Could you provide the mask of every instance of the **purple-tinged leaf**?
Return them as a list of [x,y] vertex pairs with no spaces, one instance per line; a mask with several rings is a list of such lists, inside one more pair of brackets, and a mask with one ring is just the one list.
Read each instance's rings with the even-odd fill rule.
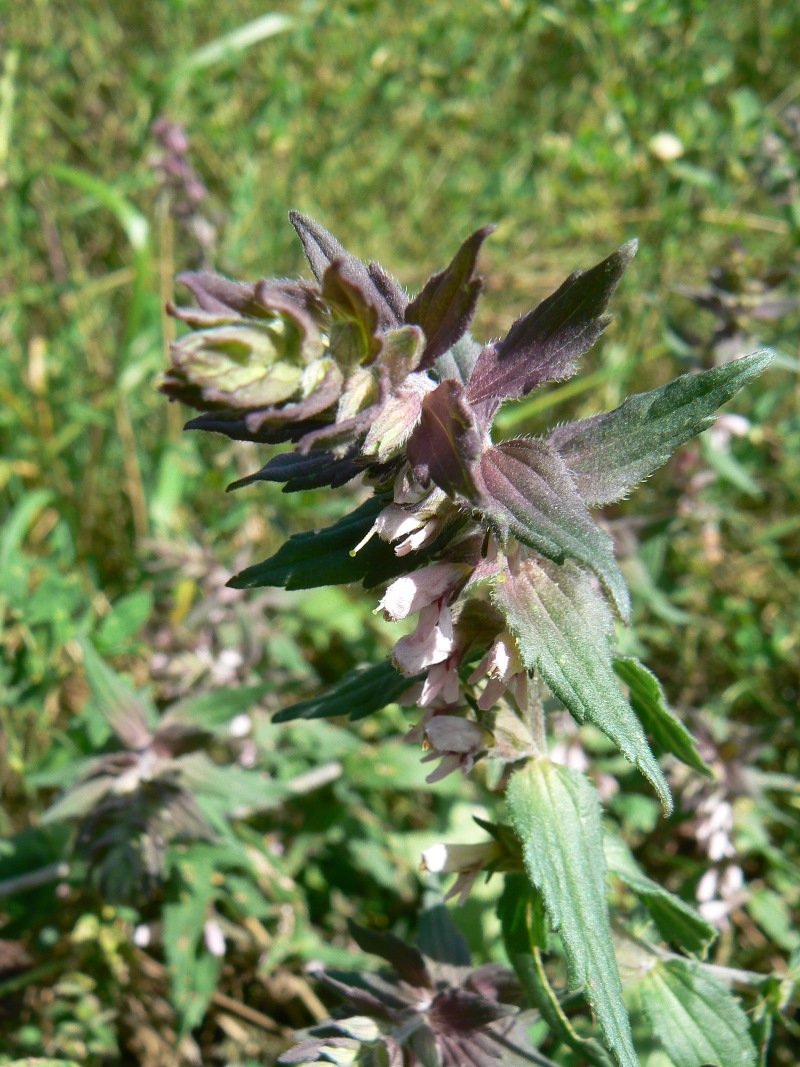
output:
[[616,681],[609,644],[613,622],[604,602],[595,592],[588,575],[569,563],[562,567],[545,561],[540,564],[529,558],[507,573],[494,587],[494,598],[518,644],[522,659],[529,670],[537,669],[549,688],[579,723],[589,721],[606,734],[617,746],[624,756],[646,776],[658,793],[665,811],[671,811],[672,803],[668,785],[649,746],[640,721],[624,697]]
[[406,1005],[397,997],[393,1003],[387,1003],[368,991],[341,979],[349,976],[345,975],[340,978],[321,970],[315,977],[329,988],[337,992],[347,1001],[348,1005],[357,1009],[360,1014],[390,1020],[396,1018],[398,1014]]
[[375,458],[380,462],[385,462],[393,457],[401,456],[403,447],[419,422],[424,399],[436,386],[425,373],[413,373],[406,376],[405,380],[387,400],[371,423],[361,453],[366,457]]
[[228,492],[247,486],[259,481],[284,482],[283,493],[295,492],[327,486],[337,488],[356,477],[364,469],[353,460],[354,450],[351,449],[347,455],[340,458],[329,452],[312,451],[306,455],[296,452],[289,452],[276,456],[257,472],[233,482],[226,488]]
[[201,310],[218,314],[229,314],[234,311],[237,315],[259,315],[259,309],[255,299],[255,285],[231,280],[211,272],[187,272],[177,276],[176,282],[184,285],[192,292]]
[[379,317],[377,308],[370,301],[370,295],[363,284],[353,279],[352,274],[348,273],[346,260],[338,256],[325,271],[322,284],[323,295],[333,311],[333,325],[331,333],[331,346],[338,363],[348,365],[370,364],[381,351],[382,343],[377,334]]
[[486,226],[472,234],[461,246],[450,265],[444,270],[433,275],[405,310],[405,322],[421,326],[427,341],[421,365],[424,369],[430,367],[437,358],[449,350],[465,333],[472,319],[483,284],[482,279],[474,276],[477,258],[483,242],[495,230],[495,226]]
[[222,410],[204,413],[191,419],[185,423],[184,430],[196,430],[221,434],[232,440],[275,445],[297,440],[313,429],[321,425],[321,420],[312,418],[293,422],[265,422],[256,430],[249,428],[246,416],[240,412]]
[[422,402],[420,421],[409,440],[406,454],[416,479],[425,487],[432,481],[452,497],[458,494],[472,498],[475,492],[471,468],[481,452],[482,436],[464,396],[464,386],[452,379],[447,379],[427,395]]
[[454,988],[443,991],[435,1000],[430,1010],[430,1017],[436,1028],[455,1031],[471,1031],[487,1026],[491,1023],[516,1013],[516,1008],[490,1000],[480,994],[461,989]]
[[80,641],[83,664],[89,686],[100,711],[123,745],[132,750],[143,748],[152,740],[152,731],[158,722],[155,709],[147,697],[139,694],[121,677],[109,668],[90,642],[85,638]]
[[291,211],[288,216],[300,239],[310,266],[318,282],[322,285],[325,272],[334,260],[342,259],[341,274],[360,288],[377,311],[381,330],[393,328],[402,325],[402,319],[394,312],[393,305],[398,295],[385,296],[386,276],[381,270],[381,279],[376,283],[377,271],[369,268],[361,261],[349,254],[336,238],[316,222],[296,211]]
[[675,449],[713,424],[716,410],[769,365],[773,354],[765,349],[697,375],[682,375],[661,388],[629,397],[617,409],[556,428],[549,436],[548,441],[562,456],[572,472],[579,492],[589,505],[602,505],[618,499],[664,464]]
[[475,476],[479,494],[475,499],[485,519],[492,525],[503,543],[511,535],[543,556],[558,563],[570,558],[586,565],[595,573],[612,599],[622,619],[627,621],[630,614],[630,603],[627,588],[615,561],[612,539],[593,520],[577,491],[566,464],[547,443],[539,440],[516,439],[491,448],[483,454]]
[[381,410],[382,404],[380,400],[342,422],[330,422],[317,428],[310,430],[299,439],[298,444],[299,450],[305,454],[317,448],[330,449],[343,455],[347,453],[353,442],[366,434],[373,421]]
[[404,321],[405,310],[409,302],[407,295],[400,284],[389,276],[378,263],[370,262],[367,269],[373,283],[399,324]]
[[[350,257],[343,245],[326,229],[308,217],[297,211],[289,211],[289,219],[299,237],[311,269],[318,283],[322,283],[324,273],[332,261],[338,257],[355,258]],[[355,260],[361,267],[365,266],[359,261]]]
[[423,989],[431,989],[433,984],[423,956],[420,951],[389,932],[373,932],[349,919],[348,924],[349,932],[361,950],[365,953],[378,956],[390,964],[398,976],[411,985]]
[[571,376],[575,372],[578,359],[591,347],[610,320],[603,315],[624,271],[635,254],[638,243],[631,241],[590,270],[575,273],[531,312],[517,320],[505,338],[486,347],[477,362],[469,384],[468,397],[473,404],[489,402],[495,406],[505,399],[518,399],[543,383]]
[[385,370],[393,387],[397,388],[404,384],[408,375],[417,370],[421,359],[425,340],[422,330],[415,326],[405,326],[385,332],[382,336],[383,345],[380,360],[381,369]]
[[184,285],[192,292],[200,309],[183,308],[168,304],[168,310],[175,317],[192,325],[211,325],[214,319],[232,321],[240,317],[263,318],[277,310],[283,312],[289,307],[290,313],[301,312],[318,321],[324,317],[324,308],[317,290],[306,282],[283,279],[262,280],[256,283],[246,283],[230,280],[220,275],[209,272],[187,272],[178,276],[176,282]]

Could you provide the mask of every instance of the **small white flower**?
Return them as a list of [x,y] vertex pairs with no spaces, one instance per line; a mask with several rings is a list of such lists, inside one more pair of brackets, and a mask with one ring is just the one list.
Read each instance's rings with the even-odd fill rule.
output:
[[659,132],[650,139],[648,146],[651,152],[655,157],[663,162],[671,162],[676,160],[682,156],[685,150],[683,145],[679,138],[674,134],[670,132]]
[[444,899],[458,898],[458,904],[463,905],[466,901],[473,885],[478,876],[501,852],[500,846],[493,839],[482,843],[469,845],[448,845],[439,843],[422,852],[422,862],[421,869],[434,873],[456,873],[458,877]]
[[225,955],[226,945],[224,934],[218,922],[214,919],[210,919],[205,922],[203,931],[205,946],[210,954],[216,957],[222,957]]

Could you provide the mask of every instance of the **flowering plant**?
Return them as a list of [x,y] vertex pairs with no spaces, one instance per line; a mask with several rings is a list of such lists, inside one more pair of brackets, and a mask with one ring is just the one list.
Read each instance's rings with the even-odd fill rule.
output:
[[[283,279],[244,284],[206,273],[182,276],[198,306],[170,309],[191,330],[175,344],[162,390],[202,411],[187,425],[246,441],[292,445],[232,488],[258,481],[281,482],[286,492],[363,480],[373,495],[328,529],[292,537],[276,554],[230,580],[234,587],[277,586],[293,589],[360,581],[367,590],[382,588],[378,607],[389,620],[417,619],[415,630],[398,639],[391,660],[357,670],[324,694],[280,711],[277,721],[348,714],[356,720],[394,701],[423,709],[408,738],[422,742],[429,760],[440,760],[427,781],[492,760],[506,796],[511,826],[490,826],[490,845],[460,865],[452,846],[425,859],[429,868],[458,873],[455,889],[462,896],[481,867],[508,872],[506,917],[537,907],[561,937],[573,987],[581,986],[618,1064],[637,1064],[611,933],[604,878],[609,868],[638,893],[667,940],[680,925],[684,950],[701,954],[713,932],[681,901],[655,886],[603,836],[598,796],[588,777],[548,759],[545,710],[556,704],[602,731],[651,784],[669,814],[671,791],[648,740],[701,772],[707,770],[688,732],[668,708],[658,682],[638,660],[614,656],[613,621],[630,622],[630,600],[611,537],[590,511],[619,499],[662,465],[677,447],[712,424],[715,410],[766,367],[771,357],[764,351],[632,397],[615,410],[555,428],[549,435],[494,442],[492,426],[502,403],[521,399],[543,384],[568,378],[610,321],[605,310],[637,247],[632,241],[589,270],[576,272],[498,340],[482,346],[468,333],[482,286],[475,262],[491,227],[479,229],[463,243],[448,267],[432,276],[413,300],[380,266],[355,259],[328,231],[301,214],[291,214],[316,282]],[[553,1011],[547,978],[537,962],[548,944],[544,925],[507,919],[507,947],[528,995],[561,1038],[592,1063],[608,1063],[606,1051],[578,1036],[564,1015]],[[674,966],[687,967],[696,983],[699,963],[663,959],[644,948],[641,971],[653,988],[679,984]],[[740,1022],[738,1004],[715,985],[713,1013]],[[651,1006],[648,1017],[678,1066],[692,1062],[671,1050],[661,1014]],[[427,1063],[452,1062],[434,1039]],[[527,883],[511,872],[526,869]]]

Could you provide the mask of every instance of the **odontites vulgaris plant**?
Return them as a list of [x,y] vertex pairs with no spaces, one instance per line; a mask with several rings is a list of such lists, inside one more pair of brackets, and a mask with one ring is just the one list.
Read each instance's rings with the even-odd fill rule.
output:
[[187,425],[245,441],[291,445],[233,488],[259,481],[283,482],[285,492],[344,484],[358,477],[373,493],[369,499],[328,529],[294,536],[273,556],[231,579],[234,587],[281,586],[290,589],[354,582],[382,590],[377,606],[390,621],[417,619],[415,628],[397,641],[391,660],[353,672],[325,694],[283,710],[277,721],[345,714],[356,720],[394,701],[424,709],[409,737],[421,741],[435,766],[429,780],[491,760],[499,774],[532,888],[562,938],[574,986],[581,985],[619,1064],[636,1063],[608,923],[599,801],[588,778],[547,760],[544,702],[556,699],[581,723],[592,723],[646,777],[669,813],[670,790],[647,738],[700,771],[706,770],[687,731],[666,706],[658,682],[638,661],[613,655],[613,621],[630,622],[630,598],[610,537],[592,510],[621,499],[663,464],[677,447],[714,423],[714,411],[767,366],[771,355],[764,351],[628,398],[617,409],[554,428],[548,435],[493,442],[492,426],[503,403],[522,399],[541,386],[568,378],[609,323],[606,307],[637,249],[633,240],[587,271],[577,271],[502,337],[482,346],[468,331],[482,287],[475,261],[492,227],[477,230],[413,298],[377,264],[358,261],[325,229],[301,214],[290,214],[311,266],[314,282],[279,279],[240,284],[212,274],[188,274],[180,279],[195,297],[196,307],[169,309],[191,329],[175,345],[162,390],[203,412]]

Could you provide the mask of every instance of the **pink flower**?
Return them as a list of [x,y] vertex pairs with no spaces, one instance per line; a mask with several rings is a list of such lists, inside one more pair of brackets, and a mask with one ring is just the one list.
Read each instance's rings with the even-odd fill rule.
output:
[[459,768],[465,775],[472,770],[476,756],[485,745],[484,731],[475,723],[459,716],[437,715],[430,720],[425,729],[426,738],[432,750],[421,762],[427,762],[441,757],[440,766],[425,779],[430,784],[442,779]]
[[509,687],[516,697],[517,682],[521,677],[527,679],[525,669],[519,657],[515,640],[509,632],[503,632],[498,636],[481,662],[468,680],[471,685],[487,677],[488,682],[478,700],[479,709],[485,711],[491,709],[501,698]]
[[439,563],[425,567],[399,578],[390,584],[379,605],[389,620],[397,621],[406,618],[447,595],[448,601],[467,573],[470,568],[457,564]]
[[452,619],[449,607],[443,599],[425,607],[420,611],[418,626],[414,632],[398,641],[393,652],[394,661],[399,670],[407,677],[412,677],[423,672],[427,668],[446,660],[455,647]]

